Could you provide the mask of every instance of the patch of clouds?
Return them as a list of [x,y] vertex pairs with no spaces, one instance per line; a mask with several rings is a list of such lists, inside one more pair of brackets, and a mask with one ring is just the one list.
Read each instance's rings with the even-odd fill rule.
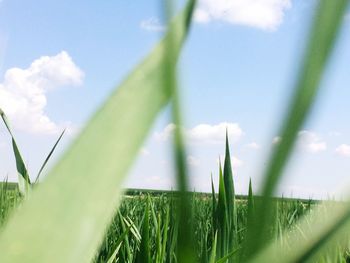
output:
[[[327,143],[316,133],[311,131],[303,130],[298,133],[298,142],[297,144],[298,148],[304,151],[311,153],[317,153],[322,152],[327,150]],[[280,143],[282,139],[280,136],[277,136],[273,138],[272,143],[274,145],[276,145]]]
[[70,56],[65,50],[54,56],[43,56],[33,61],[29,67],[25,69],[17,68],[10,68],[5,73],[3,82],[0,85],[0,106],[8,117],[13,126],[18,129],[26,132],[42,134],[56,134],[62,131],[63,127],[68,124],[61,125],[56,123],[47,116],[45,109],[47,105],[46,93],[58,88],[66,86],[77,86],[82,85],[84,77],[84,72],[75,64]]
[[216,20],[225,22],[231,24],[248,26],[268,31],[275,31],[282,23],[284,19],[285,13],[292,5],[291,0],[199,0],[197,9],[195,10],[194,17],[195,21],[202,23],[208,23]]
[[223,122],[215,125],[205,124],[200,124],[196,126],[191,129],[187,130],[186,134],[187,134],[189,140],[194,142],[209,143],[222,143],[225,141],[226,129],[230,142],[237,142],[244,134],[243,130],[238,123]]
[[232,168],[236,169],[243,166],[244,164],[244,162],[237,157],[233,156],[231,159],[231,162]]
[[169,139],[172,135],[174,130],[175,130],[175,124],[171,123],[170,123],[160,132],[155,132],[154,135],[155,139],[161,141],[165,141]]
[[[244,164],[244,162],[236,156],[231,156],[231,165],[233,169],[237,169],[243,166]],[[216,160],[216,161],[219,165],[221,160],[222,163],[221,163],[223,167],[223,165],[225,158],[225,156],[219,155],[221,156],[217,159]]]
[[194,156],[190,155],[187,157],[187,161],[190,166],[197,167],[200,165],[200,159]]
[[313,132],[305,130],[299,132],[298,136],[299,142],[299,146],[304,150],[311,153],[318,153],[327,150],[327,143],[317,134]]
[[337,154],[341,156],[348,157],[350,157],[350,145],[346,144],[342,144],[338,146],[335,151],[336,153]]
[[337,131],[330,131],[328,134],[329,136],[334,137],[338,137],[342,135],[341,132]]
[[[243,130],[238,123],[221,122],[221,123],[212,125],[210,124],[200,124],[190,129],[184,129],[183,131],[188,141],[194,143],[207,143],[212,144],[223,143],[225,142],[226,130],[229,138],[230,142],[237,142],[244,134]],[[164,141],[168,139],[172,135],[175,128],[175,125],[171,123],[166,126],[161,132],[156,132],[154,136],[158,140]]]
[[157,32],[161,32],[166,30],[166,26],[161,23],[158,18],[154,17],[150,17],[150,18],[143,20],[140,24],[140,28],[147,31]]
[[254,142],[250,142],[252,143],[249,143],[245,146],[248,148],[255,150],[259,150],[261,147],[258,143]]

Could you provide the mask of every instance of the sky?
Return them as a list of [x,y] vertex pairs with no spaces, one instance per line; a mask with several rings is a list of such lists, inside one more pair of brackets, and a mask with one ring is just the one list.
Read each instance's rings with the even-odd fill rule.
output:
[[[254,191],[258,191],[270,152],[278,139],[278,131],[287,108],[299,70],[317,0],[308,1],[298,0],[199,0],[190,34],[181,55],[179,65],[179,79],[184,119],[184,131],[187,143],[187,160],[190,172],[192,188],[198,191],[209,191],[211,173],[217,185],[219,159],[223,160],[225,131],[227,127],[229,135],[236,191],[241,194],[247,194],[249,178],[252,179]],[[135,1],[42,1],[1,0],[0,5],[0,106],[8,116],[32,178],[34,177],[61,131],[66,128],[66,133],[49,166],[54,165],[83,127],[89,117],[128,74],[152,49],[166,31],[166,27],[162,21],[161,0]],[[350,124],[348,120],[350,89],[350,10],[347,10],[338,40],[321,84],[321,91],[311,115],[299,133],[297,145],[279,186],[278,195],[309,198],[326,198],[334,196],[349,183],[350,161]],[[171,136],[173,127],[168,106],[158,117],[130,171],[124,187],[137,188],[164,189],[175,188],[171,149]],[[16,181],[17,177],[10,139],[2,122],[0,128],[0,180]],[[183,1],[178,1],[177,11],[183,6]]]

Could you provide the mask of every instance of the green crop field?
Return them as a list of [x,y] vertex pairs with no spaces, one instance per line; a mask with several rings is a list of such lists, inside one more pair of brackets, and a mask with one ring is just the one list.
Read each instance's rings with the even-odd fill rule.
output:
[[[5,129],[10,134],[18,175],[18,184],[3,182],[0,187],[0,263],[33,262],[37,263],[116,262],[168,262],[189,263],[200,262],[221,263],[244,262],[350,262],[350,203],[346,201],[325,201],[284,199],[276,197],[276,190],[295,145],[298,132],[306,121],[316,100],[320,84],[342,24],[344,14],[348,4],[347,0],[320,0],[308,37],[308,42],[295,84],[294,94],[290,99],[290,105],[279,131],[281,139],[273,148],[261,185],[257,186],[251,181],[246,196],[235,196],[235,176],[232,171],[229,144],[226,136],[225,158],[215,174],[219,179],[219,187],[214,189],[213,180],[207,182],[212,188],[212,193],[194,193],[189,191],[189,173],[186,161],[186,145],[182,129],[182,111],[177,78],[177,61],[191,25],[192,15],[196,2],[189,0],[183,11],[174,15],[170,5],[165,5],[164,13],[168,21],[168,30],[163,39],[143,61],[131,71],[127,78],[122,82],[93,115],[84,128],[61,158],[43,179],[41,175],[65,132],[60,136],[37,174],[30,176],[6,113],[0,110]],[[171,118],[175,126],[172,146],[177,187],[176,191],[123,190],[122,185],[139,150],[147,136],[155,119],[162,109],[171,104]]]

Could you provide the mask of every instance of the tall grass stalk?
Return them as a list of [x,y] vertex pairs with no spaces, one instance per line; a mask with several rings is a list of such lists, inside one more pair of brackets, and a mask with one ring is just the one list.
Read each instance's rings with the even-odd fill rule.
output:
[[274,193],[280,179],[285,166],[291,154],[297,139],[297,134],[307,119],[314,103],[319,89],[320,83],[340,28],[348,2],[347,0],[334,0],[336,1],[321,0],[318,4],[318,6],[310,35],[308,46],[305,54],[304,59],[295,88],[295,94],[292,99],[289,109],[283,123],[280,133],[281,139],[280,143],[276,146],[268,164],[265,174],[262,193],[263,197],[263,201],[258,204],[256,217],[260,220],[249,220],[253,223],[248,228],[248,240],[247,255],[253,255],[259,251],[266,243],[269,238],[269,224],[273,218],[272,205],[270,199]]
[[[168,51],[166,43],[164,39],[152,52],[128,77],[111,95],[95,114],[63,157],[48,175],[39,187],[35,188],[29,199],[16,212],[2,231],[0,237],[0,245],[2,252],[0,256],[0,262],[53,262],[90,262],[94,257],[101,242],[106,229],[118,206],[121,194],[121,184],[132,163],[154,120],[162,108],[169,103],[171,93],[162,85],[164,57]],[[171,25],[165,39],[173,37],[173,53],[177,57],[187,33],[191,12],[187,8]]]

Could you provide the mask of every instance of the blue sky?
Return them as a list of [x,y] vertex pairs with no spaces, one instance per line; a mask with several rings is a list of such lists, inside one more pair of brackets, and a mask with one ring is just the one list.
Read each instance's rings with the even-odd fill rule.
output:
[[[210,190],[210,173],[217,177],[218,157],[224,153],[223,139],[225,127],[229,128],[237,191],[245,194],[250,176],[257,189],[282,117],[285,112],[295,79],[297,75],[316,1],[263,0],[229,1],[200,0],[195,13],[195,21],[181,57],[179,68],[186,136],[188,140],[188,160],[194,189],[201,191]],[[61,154],[94,111],[131,70],[148,53],[161,37],[165,29],[162,20],[160,1],[36,1],[2,0],[0,4],[0,107],[8,114],[29,168],[33,177],[63,127],[68,127],[68,132],[56,156]],[[322,90],[312,115],[300,133],[298,145],[280,187],[279,194],[307,197],[324,198],[335,193],[347,180],[350,169],[350,125],[348,121],[350,90],[348,86],[350,82],[350,21],[349,10],[344,18],[344,25],[322,84]],[[159,117],[130,174],[125,186],[143,188],[174,188],[172,162],[170,148],[171,127],[167,108]],[[15,167],[10,146],[10,141],[2,124],[0,131],[0,178],[9,177],[11,181],[16,179]]]

